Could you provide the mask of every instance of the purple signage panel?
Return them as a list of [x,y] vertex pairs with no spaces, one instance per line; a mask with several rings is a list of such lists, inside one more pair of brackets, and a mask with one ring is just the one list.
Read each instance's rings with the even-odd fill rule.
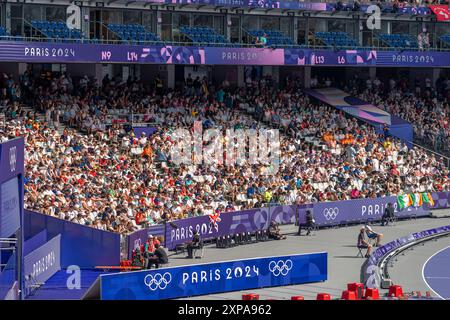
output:
[[290,49],[284,49],[284,65],[308,65],[312,66],[331,65],[376,65],[377,61],[377,51],[353,50],[342,50],[338,51],[332,50],[316,50],[292,48]]
[[24,167],[24,138],[18,138],[0,144],[0,237],[4,238],[12,236],[20,227],[22,208],[22,191],[23,193],[21,173],[23,175]]
[[433,52],[429,51],[425,52],[413,51],[378,51],[377,54],[377,59],[376,66],[399,66],[422,67],[435,67],[439,66],[446,67],[450,66],[450,52]]
[[61,243],[61,235],[58,235],[37,249],[33,251],[24,257],[24,268],[25,288],[29,288],[29,285],[37,283],[43,283],[49,279],[54,274],[61,269],[60,261],[61,255],[60,247]]
[[130,45],[83,44],[81,43],[60,43],[38,42],[16,42],[2,41],[0,48],[0,60],[4,61],[33,62],[66,63],[76,62],[83,63],[106,63],[110,62],[121,63],[176,64],[205,64],[205,49],[196,47],[162,46]]
[[42,230],[42,231],[38,233],[32,237],[26,240],[25,241],[23,247],[23,255],[25,256],[39,247],[46,243],[47,239],[47,230]]
[[299,10],[320,11],[324,11],[329,10],[326,3],[320,3],[297,1],[287,1],[265,0],[154,0],[141,0],[139,1],[170,4],[201,5],[206,5],[222,7],[230,7],[237,8],[242,7],[272,9],[282,9]]
[[275,49],[253,48],[216,48],[210,47],[205,49],[206,55],[206,64],[211,64],[224,65],[228,64],[233,65],[284,65],[284,49]]
[[[172,4],[197,5],[206,5],[219,7],[246,8],[276,9],[293,10],[322,11],[335,11],[335,3],[331,3],[321,2],[313,0],[309,1],[297,0],[292,1],[287,0],[283,1],[271,0],[139,0],[140,2],[144,2]],[[396,9],[396,14],[422,15],[426,15],[431,13],[430,9],[426,6],[416,5],[418,6],[406,5]],[[342,11],[353,11],[353,4],[344,2]],[[392,12],[392,5],[388,4],[382,4],[383,12]],[[367,12],[368,5],[361,5],[359,10],[363,12]]]
[[203,65],[274,65],[341,66],[398,66],[421,67],[448,67],[450,63],[450,53],[446,52],[390,51],[360,50],[318,50],[294,48],[285,49],[244,48],[177,46],[131,45],[123,44],[119,45],[68,43],[2,41],[0,48],[0,60],[5,61],[23,62],[74,63],[129,63]]
[[178,220],[166,225],[166,247],[170,249],[175,248],[177,244],[182,244],[192,239],[194,231],[198,231],[202,239],[212,239],[222,236],[226,236],[244,232],[252,232],[256,230],[260,230],[268,226],[269,210],[265,208],[255,209],[239,212],[222,213],[219,218],[214,223],[208,215],[201,216]]
[[441,209],[450,208],[450,192],[435,192],[431,194],[434,201],[434,206],[430,209]]
[[364,222],[370,219],[381,219],[381,218],[388,203],[392,203],[395,209],[395,215],[400,218],[413,216],[425,216],[429,215],[429,207],[425,204],[420,207],[410,207],[400,210],[398,206],[396,197],[381,197],[383,198],[365,199],[359,199],[343,201],[326,202],[314,203],[312,207],[314,218],[317,225],[322,226],[339,224],[343,222]]
[[[16,138],[0,144],[0,182],[8,181],[9,180],[24,172],[24,138]],[[1,52],[1,45],[0,50]]]
[[175,248],[177,244],[182,244],[192,239],[194,231],[198,231],[203,239],[212,239],[222,236],[226,236],[246,232],[253,232],[269,228],[270,220],[274,220],[281,224],[294,223],[296,216],[296,206],[275,206],[277,207],[260,208],[237,212],[221,213],[220,218],[215,221],[207,215],[178,220],[166,225],[166,244],[167,248],[171,249]]
[[134,127],[133,130],[136,137],[139,137],[143,134],[141,133],[145,133],[146,137],[149,137],[154,134],[157,130],[157,128],[155,127]]

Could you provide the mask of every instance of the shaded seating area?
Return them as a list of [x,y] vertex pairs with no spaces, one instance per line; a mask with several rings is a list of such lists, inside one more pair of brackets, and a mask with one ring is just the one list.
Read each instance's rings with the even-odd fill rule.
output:
[[386,46],[391,48],[406,49],[418,49],[418,43],[417,38],[412,35],[408,34],[380,34],[376,37],[380,40],[380,44],[384,44]]
[[281,31],[277,30],[257,29],[253,29],[255,30],[249,30],[248,33],[251,37],[256,38],[263,36],[265,33],[267,37],[267,46],[274,47],[299,47],[291,38],[284,35]]
[[130,43],[135,44],[152,42],[153,44],[160,45],[164,44],[159,37],[155,34],[146,30],[144,26],[136,24],[108,24],[108,29],[116,35],[118,39],[125,43]]
[[33,20],[31,23],[32,28],[37,31],[36,36],[46,38],[53,41],[68,42],[81,42],[86,38],[80,29],[69,29],[65,23],[61,21],[41,21]]
[[445,47],[450,48],[450,34],[445,34],[447,35],[443,35],[438,39],[440,39],[443,47]]
[[196,45],[208,45],[213,44],[217,47],[221,47],[238,46],[237,44],[233,44],[221,34],[216,31],[216,30],[209,27],[203,26],[192,26],[194,27],[186,26],[181,26],[179,30],[181,34],[185,36],[188,40],[192,41]]
[[0,26],[0,39],[5,40],[9,38],[9,36],[10,36],[5,28]]
[[350,48],[354,49],[354,48],[359,46],[358,42],[355,39],[351,38],[349,34],[345,32],[316,32],[315,35],[316,40],[319,40],[319,42],[323,43],[326,47],[331,48],[336,48],[345,49]]
[[23,37],[21,36],[13,36],[7,31],[5,27],[0,26],[0,41],[3,40],[9,40],[9,41],[13,40],[15,41],[19,41],[23,40]]

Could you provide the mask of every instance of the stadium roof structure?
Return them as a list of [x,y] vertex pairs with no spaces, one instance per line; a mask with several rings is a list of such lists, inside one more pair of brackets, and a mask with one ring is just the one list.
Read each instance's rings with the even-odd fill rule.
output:
[[410,123],[379,108],[358,98],[351,96],[347,93],[339,89],[333,88],[322,88],[318,89],[306,89],[305,92],[311,96],[346,113],[363,121],[375,127],[381,134],[384,125],[388,125],[391,134],[407,142],[411,142],[413,139],[413,129]]

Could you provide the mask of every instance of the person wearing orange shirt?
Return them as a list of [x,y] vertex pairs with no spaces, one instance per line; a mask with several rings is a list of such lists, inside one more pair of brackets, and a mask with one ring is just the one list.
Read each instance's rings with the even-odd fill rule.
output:
[[153,155],[153,151],[150,145],[146,145],[143,150],[142,156],[145,158],[150,159],[151,159]]

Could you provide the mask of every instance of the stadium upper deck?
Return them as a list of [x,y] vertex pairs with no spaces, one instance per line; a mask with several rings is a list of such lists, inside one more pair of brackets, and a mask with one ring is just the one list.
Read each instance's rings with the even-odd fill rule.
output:
[[[347,3],[315,0],[305,1],[201,0],[179,0],[133,1],[123,0],[93,1],[37,1],[31,3],[7,1],[0,4],[0,37],[6,40],[17,40],[61,42],[150,44],[157,45],[165,44],[185,46],[189,45],[247,47],[254,47],[257,35],[268,34],[268,47],[279,48],[287,47],[337,49],[361,48],[382,49],[422,49],[443,50],[450,48],[449,40],[450,28],[444,20],[450,19],[449,7],[423,4],[412,5],[408,3],[399,2],[377,3],[380,8],[381,18],[380,28],[372,30],[368,27],[366,21],[370,16],[367,12],[368,6],[377,2],[364,1]],[[422,45],[416,38],[426,30],[427,43]],[[70,24],[76,29],[70,29],[65,26],[67,20]],[[385,35],[396,35],[393,39]],[[185,27],[198,27],[192,30]]]

